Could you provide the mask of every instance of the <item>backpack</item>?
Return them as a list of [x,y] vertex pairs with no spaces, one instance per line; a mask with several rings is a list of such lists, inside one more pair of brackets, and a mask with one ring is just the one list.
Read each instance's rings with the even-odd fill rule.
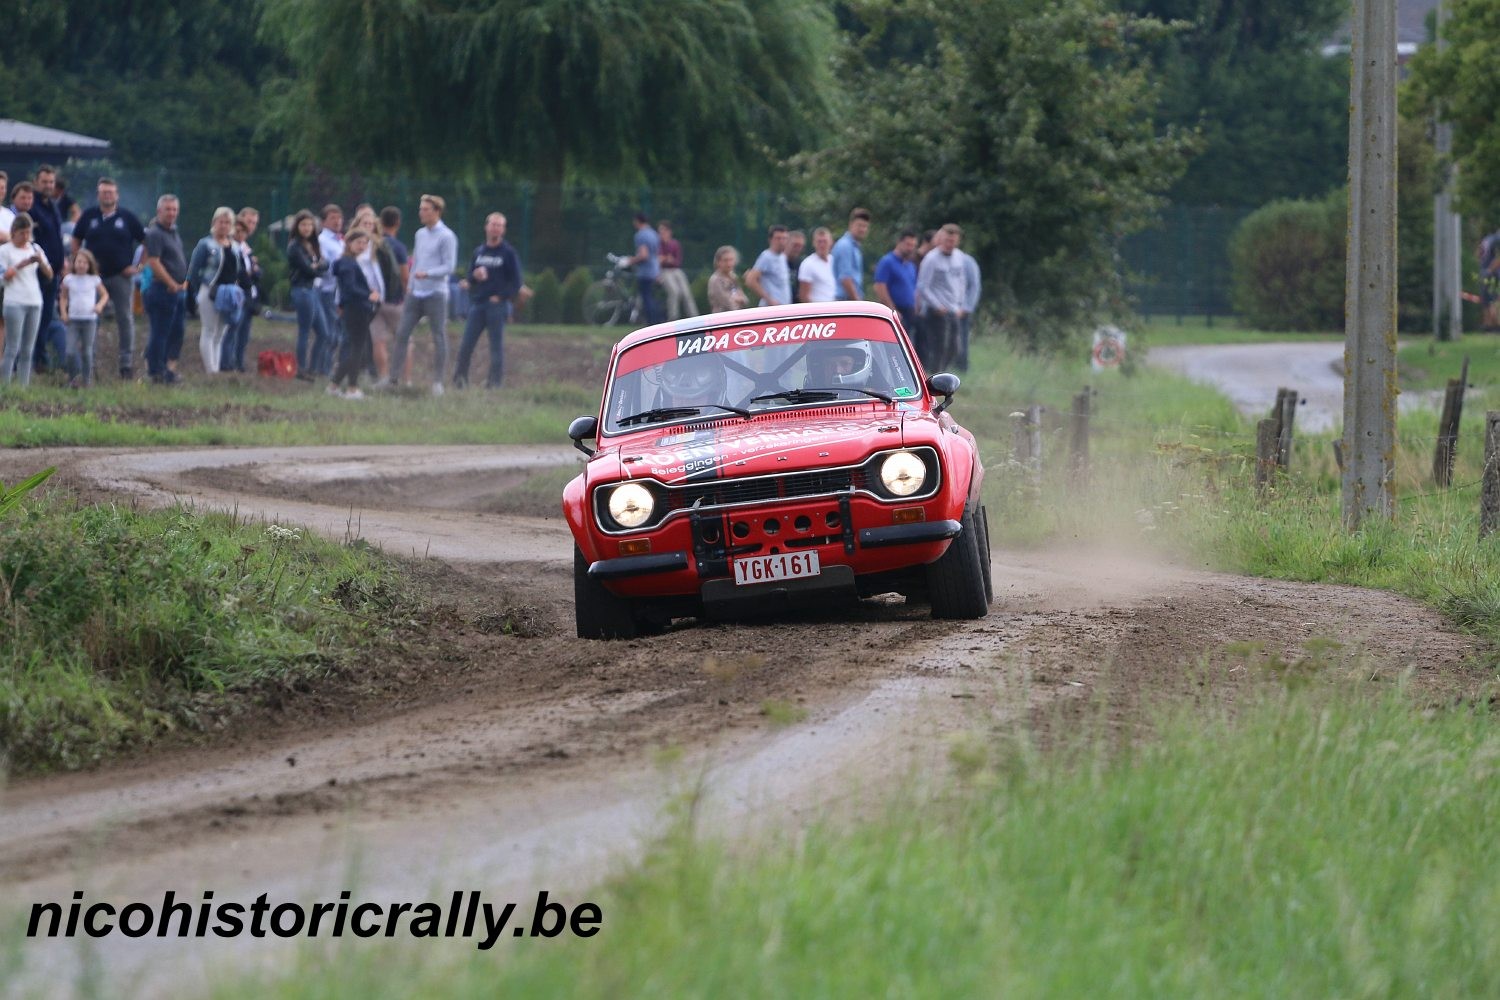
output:
[[292,352],[264,350],[258,356],[258,373],[262,376],[286,379],[294,378],[298,368]]

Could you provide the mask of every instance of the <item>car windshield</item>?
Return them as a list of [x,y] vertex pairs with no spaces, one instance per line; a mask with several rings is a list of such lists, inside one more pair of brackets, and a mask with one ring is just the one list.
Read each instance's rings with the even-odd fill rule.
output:
[[787,407],[885,399],[913,401],[921,396],[917,375],[891,323],[880,318],[857,316],[827,318],[700,330],[645,342],[620,353],[606,408],[606,432],[618,432],[660,423],[680,422],[702,416],[727,417],[735,410],[761,411]]

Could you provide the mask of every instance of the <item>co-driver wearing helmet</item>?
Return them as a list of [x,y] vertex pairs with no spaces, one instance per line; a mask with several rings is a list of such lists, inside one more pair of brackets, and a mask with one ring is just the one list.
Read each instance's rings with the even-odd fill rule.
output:
[[868,340],[848,340],[815,345],[808,349],[806,388],[832,388],[841,386],[864,387],[869,385],[873,372],[872,354]]

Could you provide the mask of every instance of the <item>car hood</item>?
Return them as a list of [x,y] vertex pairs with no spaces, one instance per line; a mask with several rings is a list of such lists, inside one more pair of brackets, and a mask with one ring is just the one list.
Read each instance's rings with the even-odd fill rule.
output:
[[761,475],[856,463],[875,450],[903,446],[903,413],[891,410],[883,404],[827,407],[821,411],[784,411],[763,415],[747,420],[735,417],[684,428],[679,426],[625,439],[614,451],[614,462],[601,452],[604,468],[618,468],[620,478],[651,478],[670,485],[696,479]]

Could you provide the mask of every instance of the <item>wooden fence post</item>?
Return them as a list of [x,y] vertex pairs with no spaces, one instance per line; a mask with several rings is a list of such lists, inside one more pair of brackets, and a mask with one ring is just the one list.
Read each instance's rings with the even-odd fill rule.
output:
[[1074,396],[1070,418],[1070,472],[1075,486],[1086,484],[1089,476],[1089,442],[1091,411],[1091,389],[1086,385],[1082,392]]
[[1500,524],[1500,411],[1488,411],[1486,415],[1485,456],[1483,480],[1481,496],[1480,533],[1481,539],[1490,535]]
[[1444,488],[1450,487],[1455,460],[1469,361],[1466,355],[1463,363],[1460,378],[1448,380],[1438,428],[1438,434],[1433,466],[1433,477],[1437,485]]
[[1292,451],[1294,422],[1300,393],[1293,389],[1279,390],[1278,401],[1280,409],[1277,433],[1277,449],[1276,460],[1278,468],[1284,471],[1289,470]]
[[1275,475],[1278,438],[1278,420],[1267,418],[1259,421],[1257,425],[1255,482],[1258,492],[1263,492],[1272,481]]
[[1041,485],[1042,453],[1043,444],[1041,422],[1043,407],[1038,404],[1033,404],[1026,410],[1026,422],[1029,434],[1029,457],[1032,489],[1039,492]]

